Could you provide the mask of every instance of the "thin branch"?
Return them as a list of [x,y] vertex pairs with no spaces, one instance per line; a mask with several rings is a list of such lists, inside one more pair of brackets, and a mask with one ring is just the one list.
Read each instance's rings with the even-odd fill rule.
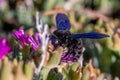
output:
[[36,12],[36,27],[39,33],[39,35],[42,43],[41,47],[42,45],[42,57],[41,55],[42,58],[37,69],[35,71],[36,74],[38,75],[41,70],[42,67],[44,63],[46,56],[46,50],[49,38],[45,36],[49,35],[47,34],[48,32],[48,25],[46,24],[47,25],[43,25],[42,20],[40,20],[39,16],[39,12]]
[[43,15],[53,15],[59,13],[63,13],[71,11],[78,12],[81,14],[87,14],[91,16],[91,17],[98,18],[106,22],[110,22],[114,21],[110,18],[102,14],[97,12],[98,11],[95,11],[88,9],[83,8],[85,9],[76,9],[66,10],[62,8],[58,8],[60,9],[50,10],[52,11],[47,11],[43,12]]

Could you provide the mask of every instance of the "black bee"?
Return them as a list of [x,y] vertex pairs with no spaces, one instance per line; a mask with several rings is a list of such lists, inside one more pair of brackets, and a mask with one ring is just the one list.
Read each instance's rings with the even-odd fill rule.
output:
[[[82,42],[80,38],[86,38],[97,39],[102,38],[109,37],[108,35],[104,34],[102,34],[94,32],[79,34],[71,34],[70,29],[71,27],[70,22],[68,18],[65,14],[59,13],[56,15],[56,24],[57,30],[54,31],[52,35],[50,35],[50,39],[55,49],[60,46],[64,47],[62,48],[67,48],[67,53],[62,56],[63,59],[67,57],[67,56],[71,57],[69,56],[74,56],[72,57],[76,56],[76,58],[71,60],[71,59],[69,60],[73,61],[77,61],[81,54],[83,53],[84,49]],[[64,59],[67,60],[69,59]]]

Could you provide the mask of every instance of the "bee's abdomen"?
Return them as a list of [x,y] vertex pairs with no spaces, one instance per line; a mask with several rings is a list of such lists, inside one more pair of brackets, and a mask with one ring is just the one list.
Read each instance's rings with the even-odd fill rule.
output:
[[65,44],[68,46],[66,46],[68,50],[67,53],[62,57],[64,58],[71,57],[71,59],[69,58],[70,59],[66,59],[66,62],[70,61],[74,62],[72,61],[76,62],[79,58],[80,56],[83,52],[83,47],[82,40],[80,39],[69,39],[67,43]]
[[70,54],[74,56],[76,56],[82,53],[83,47],[83,45],[81,39],[74,39],[70,42],[72,43],[68,42],[69,43],[71,44],[69,44],[68,49],[68,53],[69,51],[72,52],[68,54]]

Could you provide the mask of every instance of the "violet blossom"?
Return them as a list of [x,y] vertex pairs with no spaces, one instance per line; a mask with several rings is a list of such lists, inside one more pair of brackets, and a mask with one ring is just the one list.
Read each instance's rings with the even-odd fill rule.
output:
[[0,61],[3,57],[4,56],[12,50],[11,46],[9,45],[6,38],[4,38],[0,40]]
[[30,44],[32,49],[36,51],[36,49],[37,51],[40,45],[41,40],[39,36],[38,37],[36,33],[35,37],[35,41],[32,36],[28,35],[25,35],[24,30],[20,29],[20,30],[14,32],[13,34],[16,38],[22,45],[23,46],[27,45],[25,44]]
[[27,43],[27,38],[24,32],[24,30],[20,29],[21,30],[16,31],[13,33],[16,38],[22,45],[23,46],[25,46]]
[[32,36],[28,36],[27,39],[29,43],[30,41],[30,44],[33,50],[36,50],[34,51],[38,50],[39,45],[36,43]]
[[34,35],[36,36],[35,37],[37,45],[41,45],[41,39],[38,33]]

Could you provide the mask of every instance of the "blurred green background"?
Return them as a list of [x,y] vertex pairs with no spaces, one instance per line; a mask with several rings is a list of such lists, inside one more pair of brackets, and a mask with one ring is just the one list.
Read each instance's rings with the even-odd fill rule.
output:
[[71,22],[72,27],[71,30],[72,33],[78,33],[93,32],[91,31],[109,34],[111,36],[108,38],[99,40],[83,39],[84,46],[86,49],[84,53],[84,64],[90,60],[88,59],[92,59],[93,61],[94,66],[100,68],[101,71],[110,74],[114,77],[118,76],[119,78],[120,76],[120,0],[0,0],[0,37],[4,36],[5,35],[10,35],[13,30],[18,29],[22,26],[23,26],[25,30],[30,30],[28,29],[34,28],[35,30],[35,15],[36,11],[40,12],[40,16],[44,23],[47,23],[49,26],[50,32],[55,29],[55,15],[59,12],[61,12],[67,14]]

